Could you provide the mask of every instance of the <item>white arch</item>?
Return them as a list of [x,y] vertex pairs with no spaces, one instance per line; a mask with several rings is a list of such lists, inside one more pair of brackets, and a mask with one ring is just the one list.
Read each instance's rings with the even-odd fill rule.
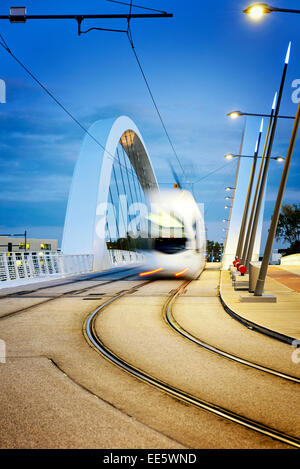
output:
[[94,254],[94,270],[100,270],[111,266],[106,246],[105,238],[99,238],[96,232],[96,228],[99,217],[97,213],[97,206],[108,203],[109,188],[114,158],[119,140],[126,131],[132,131],[131,135],[134,140],[134,145],[138,152],[138,167],[131,161],[143,190],[157,188],[157,183],[150,159],[141,135],[138,129],[132,120],[125,116],[115,119],[108,119],[96,121],[89,129],[89,133],[105,146],[105,151],[87,134],[84,139],[74,172],[68,202],[63,235],[62,248],[64,254]]

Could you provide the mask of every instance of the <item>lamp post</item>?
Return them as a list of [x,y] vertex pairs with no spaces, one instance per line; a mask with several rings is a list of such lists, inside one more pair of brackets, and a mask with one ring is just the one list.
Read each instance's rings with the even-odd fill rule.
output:
[[24,233],[4,234],[1,233],[0,236],[13,237],[19,237],[24,236],[24,249],[26,253],[27,237],[27,232],[25,229]]
[[[260,183],[265,159],[265,155],[271,127],[272,119],[270,119],[266,136],[264,145],[263,156],[257,156],[257,159],[261,159],[261,162],[257,179],[255,191],[252,203],[252,206],[249,218],[248,225],[243,248],[241,258],[241,263],[245,265],[248,271],[249,269],[249,264],[252,257],[255,239],[258,221],[258,217],[255,221],[255,223],[253,226],[253,222],[255,211]],[[227,154],[224,158],[231,159],[236,157],[243,158],[254,158],[253,155],[241,155]],[[280,156],[275,157],[269,157],[278,162],[282,162],[286,159]],[[232,197],[225,196],[226,200],[232,199]],[[275,95],[273,107],[275,102],[276,95]],[[226,205],[225,208],[229,208]],[[274,110],[272,107],[272,112]],[[270,115],[273,117],[273,114]]]
[[[263,198],[267,175],[268,168],[275,134],[280,105],[284,86],[289,59],[290,55],[290,51],[291,43],[289,43],[288,49],[286,54],[284,66],[276,105],[274,113],[274,118],[272,124],[270,137],[266,154],[263,172],[258,197],[256,209],[253,224],[251,238],[252,236],[251,247],[254,243],[254,238],[255,236]],[[262,292],[260,288],[254,296],[262,296]],[[250,252],[247,256],[250,260]],[[264,278],[262,283],[264,286]],[[263,278],[263,272],[262,275]]]
[[[233,119],[235,119],[239,117],[245,116],[264,117],[269,118],[272,116],[269,114],[254,113],[250,113],[239,111],[231,111],[231,112],[227,114],[227,116]],[[295,116],[288,116],[278,115],[278,118],[289,119],[295,119]]]
[[278,221],[282,203],[283,197],[288,175],[293,152],[294,148],[300,120],[300,103],[299,103],[295,120],[292,132],[288,150],[286,159],[281,180],[273,213],[263,258],[254,294],[256,296],[262,296],[264,288],[265,280],[270,259],[272,248],[273,243],[276,233]]
[[[244,255],[246,268],[249,269],[249,263],[251,262],[252,258],[258,223],[263,195],[263,192],[260,193],[260,198],[258,202],[259,193],[259,189],[261,181],[263,169],[264,167],[267,148],[274,114],[277,96],[277,93],[275,93],[269,122],[266,136],[264,146],[262,158],[256,185],[255,194],[253,200],[252,208],[249,220],[248,231],[247,231]],[[283,158],[277,156],[277,161],[283,161]]]
[[[254,158],[254,156],[252,155],[238,155],[229,153],[224,156],[227,159],[231,159],[236,157],[241,158]],[[286,159],[281,156],[276,156],[278,157],[271,157],[269,158],[275,160],[279,162],[282,162]],[[257,156],[258,159],[262,159],[265,157],[261,156]]]
[[241,258],[244,241],[245,231],[248,214],[251,196],[254,178],[255,172],[258,153],[261,139],[263,124],[263,119],[261,122],[258,139],[256,143],[252,166],[250,175],[249,180],[247,193],[244,208],[242,219],[239,236],[237,246],[236,253],[236,257]]
[[[240,162],[240,158],[238,158],[238,160],[235,175],[234,187],[226,187],[225,190],[228,191],[233,190],[232,195],[231,197],[224,197],[228,199],[227,200],[230,198],[231,202],[229,214],[229,218],[224,244],[223,252],[226,253],[228,237],[228,235],[230,228],[230,224],[232,213],[235,196],[235,191],[237,183],[239,171]],[[246,128],[247,118],[245,118],[244,125],[241,137],[239,152],[241,154],[243,147],[245,132]]]

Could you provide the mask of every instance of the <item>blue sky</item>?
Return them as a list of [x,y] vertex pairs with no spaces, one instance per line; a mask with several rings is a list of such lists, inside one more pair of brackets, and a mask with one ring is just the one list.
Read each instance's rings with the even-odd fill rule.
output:
[[[292,101],[292,82],[300,77],[300,15],[270,14],[263,22],[253,23],[241,12],[248,4],[247,0],[216,0],[212,2],[156,0],[139,4],[172,12],[174,19],[132,20],[132,28],[136,49],[173,143],[190,180],[197,180],[224,164],[224,153],[238,152],[243,120],[230,121],[225,114],[232,110],[268,113],[279,84],[288,41],[292,41],[292,52],[281,109],[282,114],[295,115],[297,106]],[[167,162],[169,158],[180,171],[155,111],[125,35],[93,31],[78,38],[75,21],[28,21],[25,25],[0,21],[0,30],[11,49],[22,61],[84,125],[88,126],[98,119],[126,114],[134,120],[142,133],[160,183],[174,182]],[[7,102],[0,105],[0,229],[2,233],[27,230],[30,236],[61,237],[72,174],[84,132],[46,95],[5,51],[0,49],[0,76],[7,84]],[[197,199],[207,207],[206,218],[209,239],[221,240],[224,212],[224,187],[233,183],[235,163],[231,162],[221,170],[194,186]],[[49,3],[27,0],[27,14],[66,13],[114,13],[127,12],[127,7],[97,0],[79,1],[53,0]],[[285,195],[284,203],[299,202],[300,137],[296,145]],[[267,228],[274,204],[282,167],[274,162],[270,166],[265,214],[265,228]],[[293,122],[281,120],[278,125],[273,154],[286,154]],[[259,125],[258,118],[248,118],[244,154],[253,153]],[[84,23],[83,27],[124,27],[126,23],[97,20]],[[299,8],[298,0],[273,0],[274,7]],[[11,2],[1,1],[0,14],[8,14]]]

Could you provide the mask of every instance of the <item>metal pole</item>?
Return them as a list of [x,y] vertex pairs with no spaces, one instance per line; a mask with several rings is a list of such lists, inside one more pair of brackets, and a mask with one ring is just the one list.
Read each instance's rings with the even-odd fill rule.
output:
[[[246,256],[245,265],[248,271],[249,269],[249,265],[252,259],[253,252],[257,229],[263,192],[260,200],[258,200],[259,188],[261,181],[262,174],[265,161],[266,152],[273,120],[274,111],[274,107],[273,105],[266,136],[264,146],[261,163],[258,176],[251,214],[250,216],[249,225],[248,229],[250,238],[249,243],[248,250]],[[275,94],[274,103],[276,96]]]
[[[290,41],[286,54],[284,67],[281,80],[280,88],[279,90],[277,104],[276,104],[274,120],[272,126],[271,134],[268,147],[262,179],[258,200],[256,212],[256,218],[259,214],[262,202],[266,180],[269,164],[276,128],[279,112],[282,95],[283,90],[286,76],[287,69],[290,53],[291,43]],[[275,100],[274,98],[273,107],[275,106]],[[241,232],[240,235],[241,237]],[[237,255],[239,258],[238,254]]]
[[74,20],[83,19],[128,19],[135,18],[133,19],[146,18],[154,18],[173,17],[173,14],[165,12],[158,14],[97,14],[82,14],[44,15],[21,15],[17,16],[13,15],[0,15],[0,20],[11,20],[12,22],[21,19],[25,21],[28,20],[56,20],[63,19],[61,20],[70,19],[76,19]]
[[266,276],[270,258],[274,239],[276,234],[277,226],[281,208],[283,197],[288,175],[293,152],[294,148],[299,125],[300,119],[300,103],[299,103],[295,120],[292,132],[291,137],[280,184],[274,209],[264,254],[255,290],[254,295],[257,296],[261,296],[263,293],[265,281]]
[[[230,210],[228,218],[229,220],[227,223],[227,227],[224,245],[223,247],[223,251],[225,254],[226,250],[227,242],[230,225],[231,218],[236,189],[238,177],[240,164],[240,156],[238,159],[235,176],[234,187],[232,194],[232,198],[231,203]],[[239,155],[243,154],[242,153],[243,146],[245,133],[246,127],[247,118],[245,117],[244,125],[242,133],[239,151]]]
[[237,248],[236,255],[239,259],[241,258],[244,241],[245,231],[248,214],[251,195],[254,177],[257,158],[258,152],[258,146],[260,139],[261,135],[261,131],[259,134],[259,140],[257,140],[255,149],[253,162],[249,179],[248,188],[245,202],[242,220],[240,230]]
[[[263,126],[263,119],[262,119],[258,138],[256,151],[255,151],[251,174],[252,175],[251,188],[249,199],[249,203],[248,206],[250,206],[250,201],[254,179],[256,169],[257,159],[259,151],[260,143],[262,134]],[[253,217],[253,207],[255,203],[255,195],[252,204],[252,208],[249,219],[248,223],[248,227],[245,238],[243,248],[241,259],[241,263],[244,264],[245,262],[247,251],[248,244],[249,240],[249,227],[251,227],[252,223],[252,219],[251,214]],[[245,231],[246,229],[246,224],[245,226]]]

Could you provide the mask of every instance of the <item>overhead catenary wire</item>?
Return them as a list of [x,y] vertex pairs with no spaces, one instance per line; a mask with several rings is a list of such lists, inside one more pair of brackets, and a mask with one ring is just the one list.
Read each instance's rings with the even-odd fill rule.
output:
[[[133,4],[132,0],[126,5],[129,6],[129,15],[127,19],[127,30],[122,30],[92,27],[81,33],[87,33],[92,30],[111,31],[122,33],[126,33],[137,63],[141,73],[158,116],[166,136],[176,159],[186,180],[186,174],[179,157],[176,151],[157,104],[152,91],[148,80],[146,76],[139,58],[136,51],[130,26],[132,7],[135,7],[147,9],[148,8]],[[14,59],[49,96],[73,121],[103,149],[110,158],[114,159],[114,155],[112,155],[107,151],[102,143],[92,135],[89,131],[47,88],[21,61],[10,49],[2,35],[0,34],[1,39],[0,44]],[[161,10],[157,10],[163,13],[166,13]]]
[[128,171],[128,168],[127,168],[117,161],[115,157],[111,154],[99,140],[91,134],[87,128],[68,110],[40,80],[30,71],[12,51],[9,47],[2,34],[0,32],[0,46],[10,54],[11,56],[25,71],[44,91],[73,121],[99,146],[103,149],[107,157],[111,159],[118,164],[120,164],[124,169]]
[[133,52],[135,58],[144,80],[150,96],[162,126],[166,136],[168,140],[172,150],[184,176],[186,179],[186,175],[183,166],[177,153],[174,146],[161,114],[153,94],[148,80],[143,69],[141,62],[138,56],[134,45],[133,38],[130,26],[130,18],[128,20],[127,36]]
[[130,4],[128,3],[122,2],[115,0],[106,0],[112,3],[120,4],[123,5],[130,6],[130,10],[133,7],[156,12],[165,14],[168,12],[161,10],[159,10],[143,6],[134,4],[133,4],[131,0]]

